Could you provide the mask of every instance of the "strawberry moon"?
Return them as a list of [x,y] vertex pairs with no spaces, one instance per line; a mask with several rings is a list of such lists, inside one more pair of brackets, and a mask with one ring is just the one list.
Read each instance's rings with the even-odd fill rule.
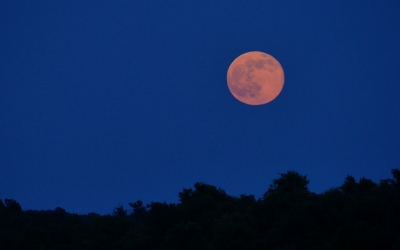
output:
[[236,58],[231,64],[228,70],[227,75],[228,88],[234,97],[245,104],[254,105],[260,105],[268,103],[275,99],[280,93],[283,87],[284,81],[284,74],[283,69],[278,61],[272,56],[262,52],[254,51],[245,53]]

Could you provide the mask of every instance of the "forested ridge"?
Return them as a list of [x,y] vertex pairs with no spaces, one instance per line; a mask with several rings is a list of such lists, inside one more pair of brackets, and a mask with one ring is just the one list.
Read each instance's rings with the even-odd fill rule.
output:
[[400,170],[392,169],[392,178],[384,179],[377,183],[365,178],[357,179],[348,175],[340,187],[332,188],[320,194],[313,193],[308,188],[309,181],[306,176],[294,171],[279,174],[279,178],[275,179],[261,198],[257,199],[252,195],[231,196],[221,189],[204,183],[195,183],[193,188],[183,189],[178,195],[180,201],[176,204],[168,204],[164,202],[155,202],[145,205],[140,200],[129,204],[128,208],[121,206],[115,207],[111,215],[102,215],[91,213],[84,215],[70,213],[58,207],[54,210],[43,211],[23,210],[18,202],[12,199],[0,200],[0,249],[191,249],[247,249],[377,249],[400,249]]

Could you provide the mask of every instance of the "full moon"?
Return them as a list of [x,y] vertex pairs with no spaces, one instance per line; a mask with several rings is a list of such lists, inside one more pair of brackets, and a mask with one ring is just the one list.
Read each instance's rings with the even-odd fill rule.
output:
[[260,105],[268,103],[275,99],[280,93],[283,87],[284,81],[284,74],[283,69],[278,61],[270,55],[262,52],[254,51],[252,52],[248,52],[241,55],[234,60],[229,67],[227,74],[228,87],[233,96],[241,102],[251,105]]

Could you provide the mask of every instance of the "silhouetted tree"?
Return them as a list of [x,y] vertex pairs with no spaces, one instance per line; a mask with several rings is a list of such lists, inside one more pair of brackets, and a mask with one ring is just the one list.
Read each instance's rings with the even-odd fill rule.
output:
[[344,183],[340,188],[344,193],[349,194],[354,194],[357,190],[357,183],[354,177],[352,176],[347,176],[345,179]]
[[353,176],[347,176],[345,179],[344,183],[340,188],[345,194],[368,193],[374,191],[379,186],[371,180],[363,177],[360,180],[358,184]]
[[289,171],[286,173],[279,173],[280,177],[281,178],[275,179],[273,180],[273,184],[271,184],[268,190],[264,195],[264,198],[266,198],[270,195],[280,193],[284,194],[287,193],[292,193],[296,191],[308,191],[308,187],[309,181],[306,175],[303,176],[298,173],[295,171]]
[[358,192],[364,193],[368,193],[373,191],[376,190],[376,189],[378,185],[371,180],[366,178],[362,177],[359,182],[358,185]]
[[112,215],[114,216],[123,217],[127,216],[127,210],[125,209],[124,208],[121,204],[120,206],[117,206],[116,209],[115,207]]
[[148,206],[148,210],[147,225],[150,226],[153,232],[154,236],[153,240],[160,243],[164,237],[166,233],[174,224],[178,223],[178,220],[176,212],[176,206],[172,204],[170,205],[166,203],[156,202],[151,202]]
[[194,184],[194,190],[190,188],[191,189],[183,189],[183,191],[178,194],[180,202],[183,203],[191,201],[195,199],[201,198],[205,196],[209,196],[213,198],[216,201],[220,201],[227,197],[227,195],[225,191],[221,189],[211,185],[200,182],[198,182]]
[[129,203],[129,206],[131,206],[133,210],[132,215],[135,219],[140,220],[144,219],[147,213],[147,210],[145,206],[143,206],[143,202],[140,200],[137,201],[133,203]]
[[193,195],[193,190],[191,188],[187,189],[184,188],[183,191],[178,193],[178,195],[180,203],[185,203],[190,201]]
[[400,170],[398,169],[392,169],[391,172],[393,176],[392,183],[393,188],[398,192],[399,195],[400,193]]
[[400,170],[398,169],[392,169],[391,172],[395,181],[395,183],[400,185]]
[[21,212],[22,210],[21,205],[19,203],[12,199],[7,199],[6,197],[5,202],[5,207],[7,211],[14,212]]

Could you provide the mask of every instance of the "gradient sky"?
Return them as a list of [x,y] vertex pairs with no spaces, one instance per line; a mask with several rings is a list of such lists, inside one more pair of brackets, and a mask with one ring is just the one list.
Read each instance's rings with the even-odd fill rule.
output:
[[[230,195],[253,194],[258,198],[266,191],[274,178],[289,170],[296,170],[310,179],[309,190],[319,193],[342,184],[348,174],[358,179],[363,176],[374,181],[391,177],[390,170],[400,165],[400,1],[286,1],[1,1],[0,9],[0,199],[11,198],[18,201],[23,209],[46,210],[59,206],[70,212],[108,214],[117,206],[141,199],[145,204],[153,201],[178,203],[178,192],[200,181],[222,188]],[[238,55],[250,51],[262,51],[272,55],[280,62],[285,72],[285,85],[280,95],[271,103],[260,106],[248,106],[234,99],[227,88],[226,73],[229,65]]]

